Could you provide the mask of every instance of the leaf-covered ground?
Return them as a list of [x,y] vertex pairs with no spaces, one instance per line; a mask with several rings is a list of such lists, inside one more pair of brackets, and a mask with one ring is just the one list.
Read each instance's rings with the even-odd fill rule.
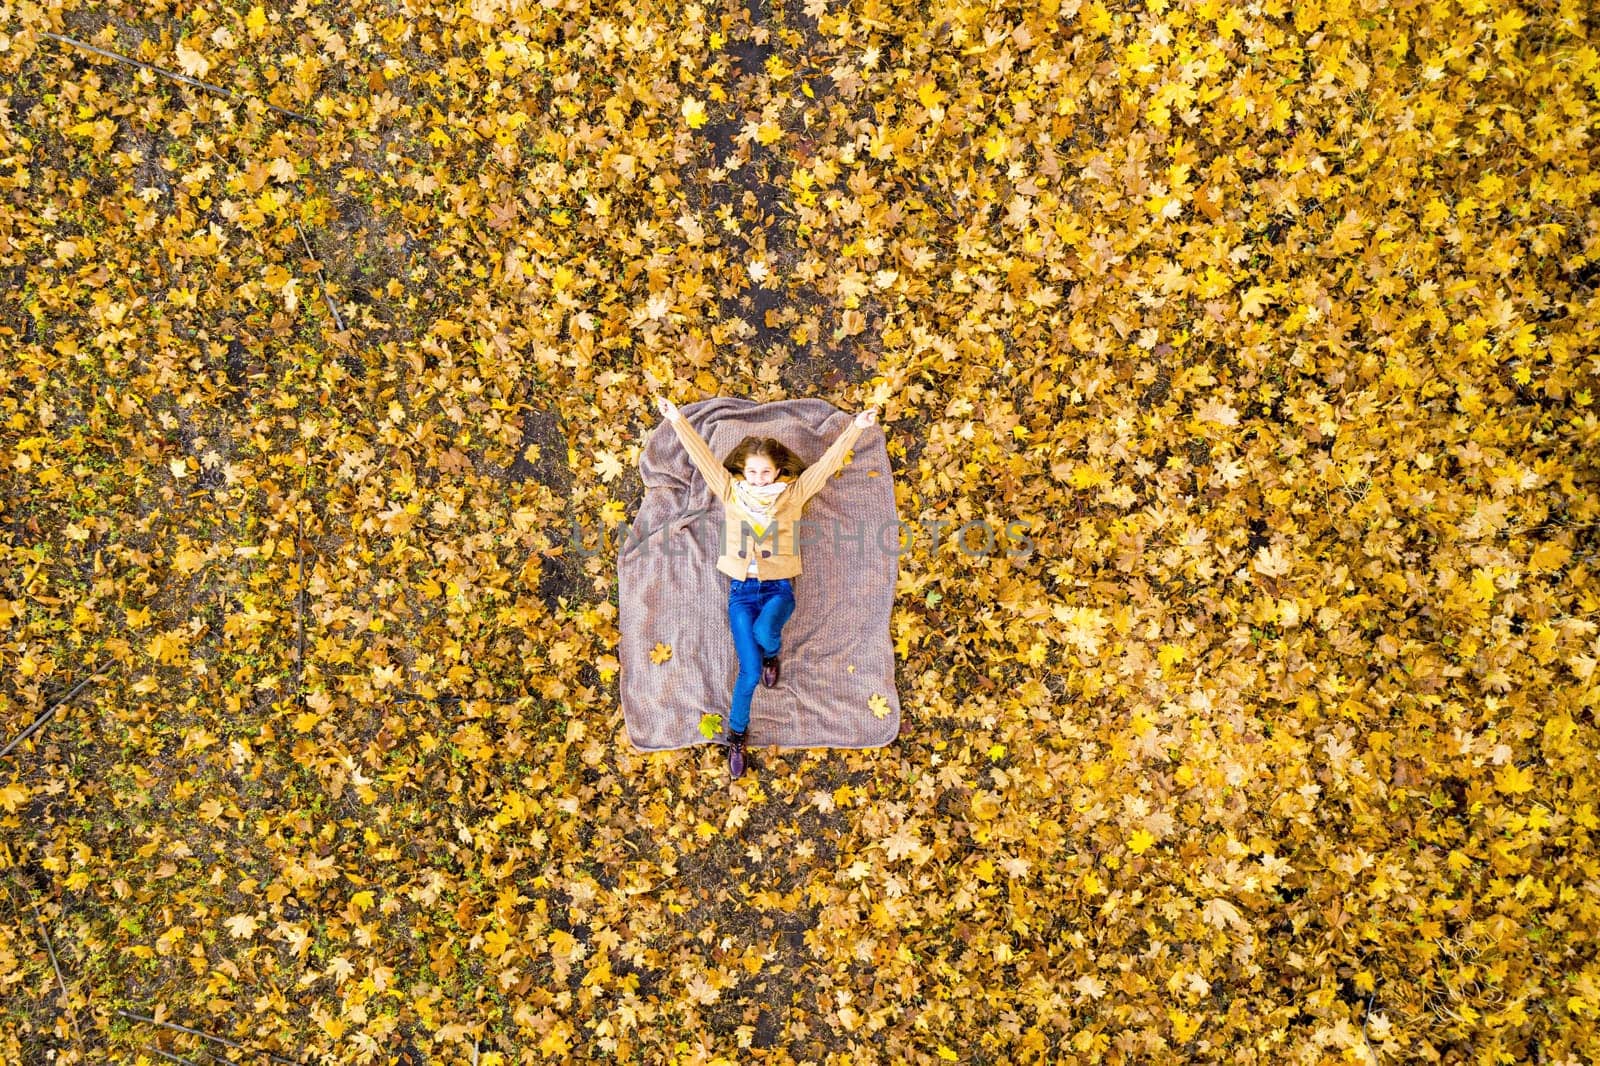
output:
[[[1600,863],[1596,863],[1600,209],[1594,138],[1600,80],[1594,9],[1582,3],[1057,2],[993,5],[350,1],[2,0],[0,26],[0,743],[60,708],[0,763],[0,1060],[23,1063],[186,1062],[411,1063],[1593,1062],[1600,1054]],[[672,398],[817,396],[882,415],[909,537],[893,624],[908,731],[878,752],[755,752],[755,772],[730,786],[719,748],[643,757],[628,747],[617,701],[615,528],[639,503],[638,446],[658,424],[653,386]],[[956,525],[1032,523],[1026,557],[951,542]],[[227,98],[42,35],[48,32],[232,91]]]

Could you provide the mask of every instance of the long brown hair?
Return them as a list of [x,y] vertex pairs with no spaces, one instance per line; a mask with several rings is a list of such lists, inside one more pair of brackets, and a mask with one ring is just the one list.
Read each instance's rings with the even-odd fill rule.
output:
[[752,456],[763,456],[770,460],[778,472],[778,476],[792,482],[809,466],[794,452],[780,441],[772,437],[746,436],[728,455],[723,461],[723,466],[738,477],[743,477],[745,460]]

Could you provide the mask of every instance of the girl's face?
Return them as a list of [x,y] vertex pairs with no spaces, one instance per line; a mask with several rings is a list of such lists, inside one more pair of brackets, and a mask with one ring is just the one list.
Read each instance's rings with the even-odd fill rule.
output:
[[754,485],[760,486],[770,484],[776,480],[778,472],[771,459],[763,455],[751,455],[746,458],[743,469],[745,480]]

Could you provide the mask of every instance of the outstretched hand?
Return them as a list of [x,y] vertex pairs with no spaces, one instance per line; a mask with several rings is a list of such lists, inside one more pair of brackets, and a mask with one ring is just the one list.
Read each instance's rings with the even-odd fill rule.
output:
[[864,428],[873,424],[876,420],[876,413],[875,409],[868,409],[857,414],[854,419],[855,425]]

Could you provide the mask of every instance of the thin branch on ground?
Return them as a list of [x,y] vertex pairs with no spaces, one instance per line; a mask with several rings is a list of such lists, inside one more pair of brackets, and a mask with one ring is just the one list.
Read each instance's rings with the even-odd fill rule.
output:
[[153,1018],[118,1009],[115,1013],[126,1018],[201,1037],[245,1053],[251,1055],[265,1056],[275,1062],[290,1066],[302,1066],[293,1060],[285,1059],[264,1050],[250,1049],[236,1042],[201,1031],[173,1023],[158,1021]]
[[198,1066],[191,1061],[147,1045],[141,1049],[159,1056],[170,1061],[182,1064],[185,1066]]
[[319,264],[316,269],[323,296],[333,318],[337,329],[342,333],[345,328],[342,319],[329,292],[325,276],[321,268],[320,263],[313,251],[298,219],[295,219],[295,227],[298,232],[307,255],[312,261]]
[[18,736],[0,750],[0,758],[8,755],[19,745],[40,729],[56,712],[76,695],[81,689],[100,676],[115,671],[118,664],[113,663],[108,670],[98,671],[80,682],[69,692],[45,711]]
[[[248,98],[223,87],[208,83],[100,48],[72,38],[42,30],[37,32],[40,37],[76,47],[118,62],[154,73],[199,89],[242,102]],[[315,127],[319,125],[315,119],[261,100],[264,106],[285,116]]]
[[304,696],[302,677],[305,654],[305,632],[304,619],[306,588],[306,576],[303,543],[303,517],[297,513],[297,567],[299,575],[299,588],[297,596],[297,651],[295,677],[296,698],[303,700]]
[[1373,1048],[1367,1035],[1367,1022],[1370,1017],[1372,1005],[1375,997],[1375,988],[1369,995],[1363,1012],[1361,1034],[1364,1046],[1374,1064],[1379,1062],[1377,1054]]
[[[25,891],[24,893],[47,950],[62,996],[62,1006],[70,1022],[78,1044],[80,1055],[83,1051],[83,1036],[71,1004],[71,996],[66,983],[46,925],[33,898]],[[9,880],[7,883],[8,895],[12,894]]]

